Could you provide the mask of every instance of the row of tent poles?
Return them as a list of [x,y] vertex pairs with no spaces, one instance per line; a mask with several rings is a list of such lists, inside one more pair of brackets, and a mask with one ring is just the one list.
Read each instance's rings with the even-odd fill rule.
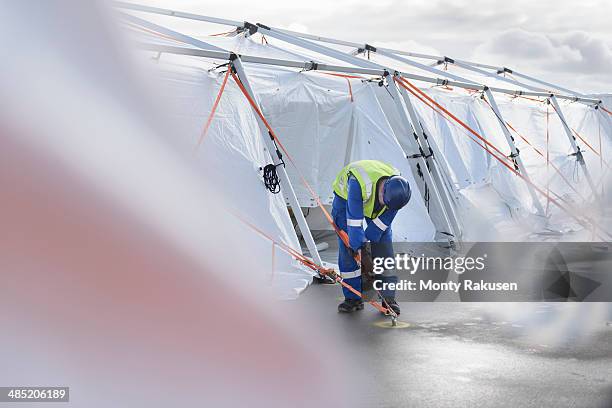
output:
[[[599,230],[598,224],[588,217],[579,214],[570,202],[548,188],[544,189],[534,184],[526,174],[522,174],[516,164],[516,159],[513,155],[507,156],[496,147],[470,127],[404,78],[394,76],[394,81],[409,92],[416,98],[454,124],[458,124],[466,130],[470,139],[538,192],[545,197],[548,203],[552,203],[567,213],[584,226]],[[227,81],[227,74],[226,74],[219,93],[201,136],[198,145],[201,143],[211,122]],[[185,43],[178,39],[141,27],[137,27],[144,31],[180,43]],[[603,160],[601,153],[597,153],[589,143],[573,129],[571,130],[592,150],[599,156],[602,164],[609,168],[608,164]],[[573,190],[578,192],[561,173],[559,169],[553,164],[553,168]],[[316,203],[322,207],[321,201],[311,187],[307,186]],[[332,75],[347,77],[351,101],[353,97],[350,88],[350,78],[357,77],[333,73]],[[510,123],[503,121],[506,126],[518,134],[516,130]],[[576,155],[577,160],[582,160],[581,152],[578,148]],[[601,106],[603,112],[612,115],[609,110]],[[524,136],[518,135],[531,146],[533,146]],[[485,100],[496,116],[497,114],[488,101]],[[611,235],[606,231],[600,231],[607,235]],[[534,147],[536,151],[543,156],[541,152]],[[598,237],[603,239],[602,235],[598,233]],[[563,122],[563,117],[558,113]],[[302,177],[302,183],[306,180]],[[557,110],[553,104],[553,109]],[[551,164],[547,160],[547,165]]]
[[[568,200],[548,188],[543,188],[534,184],[526,175],[521,173],[516,163],[516,157],[508,156],[482,136],[415,86],[406,79],[395,75],[394,80],[403,88],[410,92],[413,96],[454,124],[458,124],[469,132],[469,138],[507,168],[546,198],[547,202],[557,206],[585,227],[597,230],[601,228],[590,218],[579,213]],[[227,73],[213,107],[213,110],[207,121],[198,144],[202,141],[211,122],[227,80]],[[321,200],[308,184],[307,189],[317,204],[322,207]],[[181,43],[181,40],[143,28],[147,32]],[[577,193],[577,191],[553,163],[553,168],[570,187]],[[573,129],[571,130],[592,150],[601,158],[601,153],[597,153],[590,144]],[[504,124],[518,133],[512,125],[504,121]],[[603,111],[611,116],[612,112],[603,107]],[[582,160],[580,150],[578,150],[577,160]],[[335,73],[334,75],[347,77],[350,86],[349,76]],[[496,116],[497,114],[486,99],[485,100]],[[604,239],[602,235],[597,233],[599,239]],[[525,137],[520,137],[531,145]],[[610,235],[607,231],[603,231],[606,235]],[[304,184],[305,179],[301,177]],[[609,164],[605,164],[609,169]],[[512,165],[507,162],[511,161]],[[556,110],[553,104],[553,109]]]
[[[290,153],[285,147],[261,111],[257,104],[249,94],[235,72],[233,65],[230,63],[224,75],[222,82],[211,111],[204,126],[201,136],[197,144],[196,148],[202,144],[219,105],[229,77],[230,75],[248,101],[252,109],[265,125],[271,137],[298,173],[301,181],[308,190],[332,227],[347,246],[349,238],[338,229],[317,194],[304,177],[295,163]],[[508,161],[508,157],[499,154],[502,153],[481,135],[413,84],[406,80],[395,78],[400,85],[418,99],[437,113],[447,119],[452,123],[451,119],[472,134],[477,139],[469,138],[514,174],[524,179],[526,178]],[[237,214],[233,214],[246,225],[264,238],[272,242],[273,248],[278,247],[303,265],[341,285],[358,296],[363,294],[347,283],[332,269],[320,265],[289,246],[276,240]],[[584,220],[568,206],[567,202],[560,196],[552,197],[545,191],[539,187],[534,185],[539,192],[560,208],[567,212],[582,223],[588,222],[595,227],[594,221],[583,216]],[[391,316],[392,324],[396,324],[397,318],[392,309],[371,299],[367,302],[386,315]]]
[[[528,178],[521,174],[514,164],[511,157],[506,156],[495,146],[484,137],[420,89],[406,79],[397,77],[393,78],[398,84],[431,109],[454,125],[459,126],[468,132],[468,137],[511,172],[533,186],[539,193],[546,197],[548,201],[567,213],[584,226],[594,229],[599,229],[608,236],[612,236],[604,230],[592,219],[578,212],[567,199],[549,190],[536,185]],[[227,83],[229,76],[231,76],[249,103],[253,110],[265,125],[271,137],[297,172],[301,183],[305,186],[331,226],[342,239],[347,240],[337,228],[318,195],[306,180],[295,163],[290,153],[285,147],[269,123],[236,74],[232,63],[229,63],[211,111],[204,126],[196,147],[200,146],[205,138],[219,104]],[[289,253],[304,264],[324,274],[330,274],[329,270],[320,265],[315,265],[310,261],[306,261],[304,256],[296,257],[296,251]],[[559,169],[555,166],[554,168],[572,188],[574,188],[568,180],[564,177]],[[516,130],[511,124],[507,123],[517,134]],[[280,247],[285,248],[280,243],[273,242]],[[542,157],[541,152],[530,144]],[[603,235],[597,233],[601,239],[605,239]],[[528,139],[521,135],[524,140],[529,143]],[[272,240],[269,236],[265,237]]]
[[[453,233],[449,234],[456,237],[458,230],[460,234],[459,221],[454,210],[444,199],[438,190],[442,190],[446,200],[452,200],[444,188],[444,183],[440,178],[444,178],[444,174],[435,170],[426,173],[429,179],[424,179],[425,183],[429,183],[431,184],[433,194],[445,221],[446,228]],[[198,40],[192,39],[179,33],[164,28],[140,19],[132,17],[127,17],[128,21],[136,22],[147,26],[153,29],[159,29],[165,32],[164,37],[169,37],[176,41],[194,45],[200,48],[204,46],[220,49]],[[582,153],[576,143],[575,138],[570,132],[568,127],[566,126],[568,136],[571,140],[570,141],[579,164],[581,165],[586,177],[595,197],[597,196],[597,191],[582,157]],[[527,176],[526,171],[522,165],[522,161],[518,156],[518,150],[514,144],[514,140],[507,128],[504,124],[504,120],[498,115],[500,115],[494,107],[494,112],[498,117],[503,127],[504,125],[504,132],[507,138],[512,139],[507,141],[511,147],[513,160],[517,168]],[[286,34],[275,32],[273,34],[270,28],[262,25],[251,25],[253,29],[253,33],[257,32],[261,29],[286,42]],[[542,206],[533,187],[529,184],[527,185],[533,201],[537,208],[538,214],[543,215],[544,211]],[[311,43],[306,42],[305,48],[314,48],[319,53],[322,48],[323,54],[333,56],[339,52],[332,49],[315,45]],[[429,156],[425,156],[421,160],[422,163],[416,165],[423,168],[426,163],[428,170],[431,166],[436,167],[436,162]],[[486,87],[482,90],[487,93],[493,104],[496,105],[490,90]],[[415,144],[428,145],[428,140],[417,140]],[[428,197],[430,189],[426,184],[423,189]],[[304,46],[304,41],[300,39],[296,39],[299,46]],[[551,99],[556,106],[557,103],[554,94],[551,94]],[[312,62],[312,66],[307,69],[316,69],[317,63]],[[565,122],[562,114],[558,112],[560,118],[565,126]],[[252,34],[250,29],[248,32],[243,30],[245,36]],[[338,57],[342,60],[346,60],[346,56],[342,54]],[[596,104],[596,110],[601,104],[601,100]],[[425,138],[424,129],[421,133],[421,137]],[[415,129],[418,133],[419,126],[415,124]],[[147,10],[154,13],[161,11],[156,9],[156,11]],[[413,112],[410,112],[413,120],[415,120]],[[401,61],[405,61],[400,57],[395,57]],[[438,179],[433,179],[437,172]],[[389,54],[383,51],[384,56]],[[347,80],[350,90],[350,81]],[[550,202],[547,197],[547,206]],[[358,67],[363,64],[357,63]],[[437,188],[436,183],[441,185]],[[350,56],[349,59],[354,58],[354,56]],[[373,65],[380,67],[377,63]],[[388,74],[386,68],[384,73]],[[449,80],[444,80],[447,84]],[[187,42],[183,41],[186,37]],[[140,6],[134,6],[138,9]],[[608,109],[601,107],[606,111]],[[466,83],[461,86],[465,87]],[[423,149],[419,148],[420,152]],[[171,15],[175,15],[173,12]],[[289,42],[295,42],[290,40]],[[503,90],[497,90],[503,92]]]
[[[519,91],[519,94],[525,94],[545,96],[554,92],[548,90],[557,89],[565,94],[554,95],[560,98],[577,101],[589,104],[601,104],[601,100],[597,100],[582,94],[518,72],[508,68],[466,61],[445,56],[437,56],[378,47],[365,43],[358,43],[330,38],[283,29],[274,28],[260,23],[255,24],[245,21],[238,21],[137,4],[115,1],[114,6],[121,9],[152,14],[234,27],[233,30],[209,35],[213,37],[224,36],[234,36],[241,34],[247,37],[259,32],[262,44],[269,44],[266,35],[328,56],[332,53],[340,54],[339,60],[347,61],[346,57],[352,58],[363,53],[369,60],[372,53],[381,55],[431,73],[442,73],[436,66],[444,65],[445,69],[451,64],[485,76],[496,78],[506,82],[521,86],[529,91]],[[472,81],[456,75],[448,73],[447,77],[456,79],[458,86],[479,85]],[[354,48],[351,52],[343,52],[321,45],[323,43]],[[429,65],[405,58],[409,57],[436,61]],[[517,80],[515,75],[532,83],[536,83],[547,88],[543,89]],[[496,88],[496,92],[509,93],[508,89]],[[220,49],[211,45],[212,49]],[[485,69],[495,71],[489,73]]]
[[[511,172],[533,187],[539,193],[549,201],[572,217],[582,225],[599,231],[597,234],[600,239],[607,240],[602,233],[612,238],[610,233],[602,228],[596,221],[591,218],[579,213],[568,200],[557,194],[551,191],[554,196],[553,198],[547,189],[537,185],[518,170],[518,167],[508,161],[513,159],[505,155],[496,147],[490,143],[487,139],[453,114],[420,89],[406,79],[400,77],[396,77],[396,81],[416,98],[440,115],[452,123],[455,122],[469,132],[468,137]],[[554,168],[561,174],[558,168]],[[570,182],[564,178],[566,182]]]
[[[549,189],[544,189],[536,185],[527,177],[518,170],[514,157],[508,157],[490,143],[481,135],[407,80],[398,76],[394,76],[393,81],[423,103],[450,122],[464,128],[469,134],[470,139],[514,174],[522,179],[551,202],[574,218],[581,224],[594,230],[601,229],[592,219],[580,214],[567,202],[559,194],[552,197]],[[226,72],[211,111],[198,142],[197,146],[201,145],[214,118],[215,112],[219,104],[230,74],[259,118],[265,125],[276,146],[279,157],[282,161],[278,147],[282,150],[288,160],[295,168],[301,180],[336,232],[340,237],[344,238],[341,233],[335,226],[332,220],[317,194],[307,182],[295,164],[291,156],[267,121],[259,108],[236,74],[234,63],[230,61]],[[361,295],[342,280],[336,273],[306,257],[289,247],[258,231],[261,234],[272,241],[273,248],[277,246],[306,266],[315,271],[330,278],[355,293]],[[376,308],[386,314],[392,313],[389,308],[374,302],[369,302]],[[350,89],[350,79],[356,77],[334,73],[333,75],[346,77]],[[598,238],[606,239],[598,232]],[[174,41],[183,42],[175,38],[170,37]],[[606,113],[612,115],[607,109],[603,108]],[[610,235],[607,231],[600,230],[605,234]],[[513,126],[507,123],[517,133]],[[247,223],[252,228],[257,228]],[[495,109],[491,108],[496,115]],[[351,92],[351,102],[353,97]]]

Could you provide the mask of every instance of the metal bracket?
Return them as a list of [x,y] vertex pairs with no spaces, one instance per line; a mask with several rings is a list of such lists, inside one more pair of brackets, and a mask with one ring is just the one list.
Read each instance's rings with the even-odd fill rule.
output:
[[245,21],[242,28],[245,30],[248,30],[249,35],[251,35],[255,34],[258,30],[258,25],[253,24],[249,22]]
[[582,152],[582,151],[578,146],[577,150],[578,149],[575,153],[569,154],[569,156],[575,156],[578,163],[582,164],[581,165],[585,163],[584,158]]
[[307,63],[307,65],[304,69],[304,71],[318,70],[318,63],[314,61],[311,61]]

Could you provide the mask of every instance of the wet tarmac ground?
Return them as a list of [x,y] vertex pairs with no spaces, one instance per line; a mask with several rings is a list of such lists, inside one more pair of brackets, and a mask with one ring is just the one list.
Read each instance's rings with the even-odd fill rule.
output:
[[292,306],[315,316],[331,334],[340,338],[348,354],[357,360],[363,383],[357,390],[362,407],[612,407],[612,306],[605,303],[400,303],[402,311],[398,328],[391,328],[390,321],[367,304],[364,310],[351,314],[337,314],[336,307],[341,300],[340,287],[318,284],[309,287]]

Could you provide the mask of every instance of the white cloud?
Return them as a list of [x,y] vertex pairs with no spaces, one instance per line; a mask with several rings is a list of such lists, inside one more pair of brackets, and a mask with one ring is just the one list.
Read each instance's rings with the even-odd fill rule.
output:
[[612,49],[605,41],[584,32],[576,32],[552,35],[525,31],[520,29],[513,29],[501,33],[495,36],[475,49],[474,56],[481,59],[494,57],[508,59],[526,59],[548,69],[561,68],[566,71],[568,70],[585,73],[600,73],[612,71]]
[[[495,35],[475,49],[471,58],[475,60],[527,70],[553,79],[561,83],[565,83],[578,89],[592,90],[601,89],[602,83],[604,87],[609,78],[605,79],[612,71],[612,49],[606,40],[584,32],[577,31],[559,34],[547,34],[517,29],[511,29]],[[607,90],[612,89],[612,83],[607,82]]]

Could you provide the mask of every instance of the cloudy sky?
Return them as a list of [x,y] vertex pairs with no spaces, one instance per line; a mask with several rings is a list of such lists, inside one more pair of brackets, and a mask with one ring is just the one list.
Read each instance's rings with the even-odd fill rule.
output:
[[[232,1],[206,0],[131,0],[132,2],[236,20],[246,20],[331,37],[412,51],[432,53],[508,67],[584,92],[612,93],[612,2],[603,0],[585,0],[578,2],[544,0],[540,1],[514,0],[510,1],[460,0],[455,1],[421,0],[402,1],[396,0],[303,0],[298,2],[243,0]],[[223,30],[221,26],[183,21],[172,23],[190,34],[207,34]]]

